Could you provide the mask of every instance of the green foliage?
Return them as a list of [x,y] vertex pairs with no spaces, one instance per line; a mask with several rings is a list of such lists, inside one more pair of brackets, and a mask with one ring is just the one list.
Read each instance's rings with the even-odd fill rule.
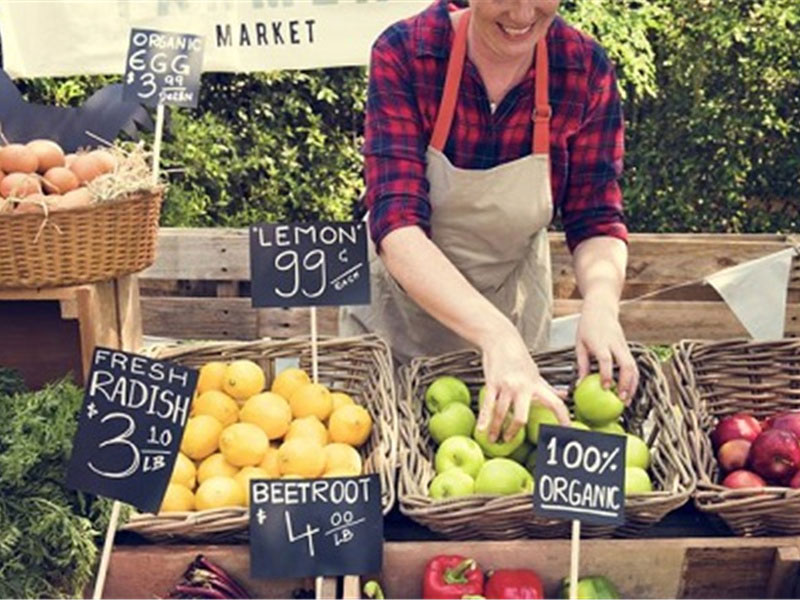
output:
[[112,502],[67,489],[63,483],[77,425],[77,415],[82,403],[83,391],[66,380],[48,386],[38,392],[20,393],[13,397],[0,395],[0,598],[80,597],[94,576],[98,554],[97,544],[101,539],[108,521]]
[[[800,35],[800,4],[795,0],[563,0],[560,10],[567,20],[596,37],[616,64],[625,104],[627,153],[623,187],[631,231],[676,231],[745,232],[788,231],[800,229]],[[257,73],[249,75],[205,74],[198,110],[172,110],[163,153],[171,184],[164,209],[163,224],[178,226],[242,226],[253,222],[347,218],[363,187],[361,148],[366,83],[364,68],[349,68],[294,72]],[[46,79],[23,82],[29,98],[61,104],[79,104],[88,94],[114,78],[80,77],[60,80]]]
[[23,379],[19,372],[14,369],[0,366],[0,397],[4,396],[8,396],[25,391],[26,387]]

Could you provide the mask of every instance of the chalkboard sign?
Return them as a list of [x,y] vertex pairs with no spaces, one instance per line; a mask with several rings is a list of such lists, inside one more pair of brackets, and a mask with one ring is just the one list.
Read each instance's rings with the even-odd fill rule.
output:
[[252,306],[257,307],[332,306],[370,304],[369,267],[367,252],[366,225],[362,222],[315,222],[317,223],[271,224],[253,225],[250,230],[250,254],[252,289]]
[[571,519],[598,525],[617,525],[624,523],[624,487],[626,436],[606,434],[549,425],[541,425],[537,450],[535,472],[534,511],[541,516]]
[[277,480],[250,480],[250,526],[251,576],[260,578],[281,577],[332,576],[374,573],[380,571],[382,563],[383,531],[380,485],[378,476],[374,474],[348,478],[295,479]]
[[197,371],[178,365],[116,350],[98,347],[94,352],[66,479],[68,487],[128,502],[143,511],[154,512],[158,510],[167,486],[180,445],[197,381]]
[[200,36],[143,29],[132,29],[126,63],[123,94],[123,99],[127,101],[136,101],[149,106],[161,104],[185,107],[196,107],[198,102],[203,56],[203,38]]

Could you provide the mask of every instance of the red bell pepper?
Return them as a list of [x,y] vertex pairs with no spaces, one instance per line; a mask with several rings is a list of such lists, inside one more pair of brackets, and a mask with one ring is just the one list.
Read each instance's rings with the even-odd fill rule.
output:
[[544,595],[542,581],[534,571],[529,569],[499,569],[489,574],[483,595],[488,599],[543,599]]
[[423,582],[423,599],[459,600],[465,596],[479,596],[483,594],[484,584],[484,576],[474,560],[457,555],[439,555],[431,559],[426,566]]

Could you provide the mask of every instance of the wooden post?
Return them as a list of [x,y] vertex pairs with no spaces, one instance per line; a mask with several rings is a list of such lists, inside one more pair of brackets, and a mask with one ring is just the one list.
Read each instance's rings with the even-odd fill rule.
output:
[[580,535],[581,525],[578,519],[572,521],[572,534],[571,541],[570,564],[570,600],[577,600],[577,595],[580,553]]
[[107,573],[109,565],[119,518],[121,505],[119,501],[114,501],[110,518],[106,534],[96,581],[92,598],[95,600],[102,598]]

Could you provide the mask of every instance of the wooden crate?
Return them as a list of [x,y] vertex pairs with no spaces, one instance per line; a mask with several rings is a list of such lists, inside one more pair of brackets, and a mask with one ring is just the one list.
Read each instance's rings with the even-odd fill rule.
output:
[[254,579],[250,577],[249,545],[219,545],[215,546],[189,545],[161,546],[143,545],[138,546],[119,546],[112,552],[103,597],[110,599],[141,598],[165,598],[197,555],[202,553],[210,560],[224,569],[242,585],[252,598],[292,598],[292,592],[297,589],[316,590],[316,598],[337,599],[337,578],[322,578],[317,589],[314,578]]
[[[144,330],[147,335],[195,339],[257,339],[263,337],[288,337],[307,334],[309,327],[309,309],[254,309],[250,307],[249,235],[246,229],[161,229],[159,236],[159,249],[156,263],[141,275]],[[793,245],[793,241],[784,235],[684,234],[631,234],[627,280],[623,295],[626,300],[706,276],[728,267],[773,253]],[[647,343],[673,343],[685,338],[719,339],[746,336],[744,328],[711,286],[697,284],[665,292],[654,298],[621,307],[621,320],[629,340]],[[554,280],[555,316],[571,315],[580,309],[580,300],[564,235],[553,232],[550,236]],[[796,260],[790,281],[786,321],[786,337],[800,336],[800,260]],[[320,333],[337,335],[337,310],[332,307],[318,310]]]
[[[755,598],[794,597],[800,564],[800,538],[731,539],[727,538],[676,538],[672,539],[607,540],[582,540],[581,545],[580,573],[584,575],[603,574],[615,583],[624,598]],[[457,554],[474,558],[485,571],[491,568],[533,568],[543,580],[546,598],[555,598],[561,578],[569,574],[570,540],[527,540],[494,542],[402,542],[385,544],[382,572],[374,577],[380,581],[387,598],[420,598],[423,569],[429,559],[440,554]],[[360,598],[361,579],[355,577],[345,577],[343,598]]]
[[142,347],[142,330],[138,283],[134,275],[106,282],[67,287],[26,290],[0,290],[0,327],[3,343],[0,347],[0,365],[19,369],[29,387],[37,388],[48,382],[72,372],[80,384],[88,372],[94,347],[98,345],[132,351]]

